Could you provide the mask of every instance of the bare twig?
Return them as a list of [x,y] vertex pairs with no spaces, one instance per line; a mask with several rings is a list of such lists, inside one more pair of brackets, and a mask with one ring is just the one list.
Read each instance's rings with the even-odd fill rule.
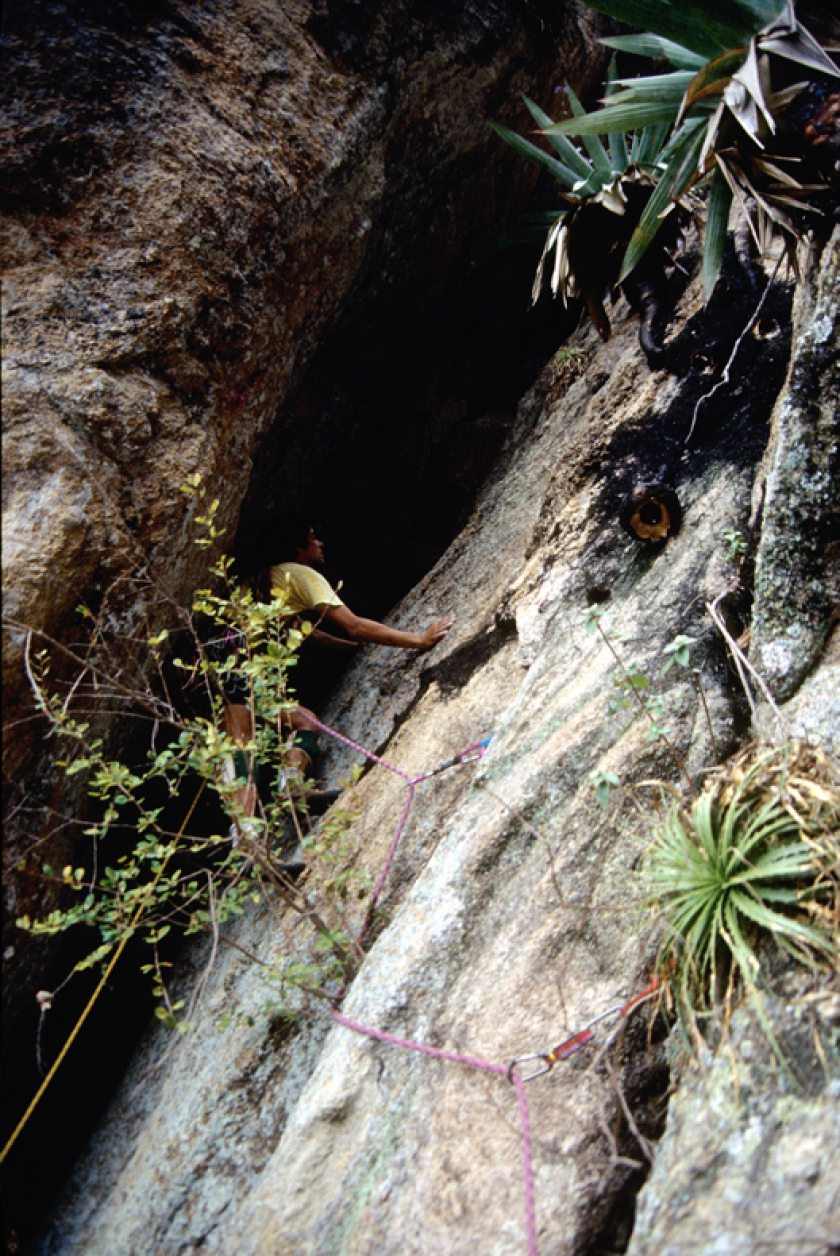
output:
[[529,822],[521,812],[509,803],[480,779],[476,779],[474,784],[485,792],[503,807],[506,811],[517,819],[529,833],[543,843],[548,857],[551,881],[559,903],[562,907],[574,909],[585,907],[588,903],[572,902],[567,899],[561,889],[550,842],[544,834]]
[[714,729],[704,690],[699,676],[696,671],[693,674],[696,687],[702,703],[708,728],[709,730],[713,756],[716,765],[719,765],[720,761],[717,750]]
[[[49,645],[58,650],[96,678],[113,686],[116,691],[134,702],[145,706],[156,719],[160,716],[161,704],[151,695],[122,684],[112,676],[98,668],[62,642],[41,630],[12,619],[3,619],[3,625],[24,632],[27,636],[27,645],[24,651],[24,664],[28,678],[37,696],[41,694],[40,687],[34,682],[29,659],[29,649],[32,636],[36,635]],[[164,708],[165,715],[180,728],[184,727],[183,723],[174,719],[174,714]]]
[[[641,697],[635,685],[629,683],[628,687],[643,716],[648,720],[658,739],[662,741],[669,751],[686,779],[690,791],[693,797],[697,798],[697,793],[684,759],[668,736],[660,729]],[[625,677],[629,679],[629,673],[609,636],[605,631],[599,620],[595,619],[595,624],[600,635]]]
[[718,608],[723,594],[712,603],[706,603],[707,612],[723,637],[733,658],[751,713],[754,725],[757,725],[758,717],[755,699],[745,673],[749,671],[761,691],[763,697],[770,707],[778,724],[780,733],[784,736],[789,735],[789,725],[772,696],[764,680],[728,630]]
[[729,382],[731,368],[743,341],[756,321],[778,273],[782,258],[780,257],[777,262],[772,275],[769,279],[755,309],[737,339],[720,378],[708,393],[703,394],[698,400],[695,406],[690,427],[684,442],[685,447],[689,444],[694,432],[700,407],[704,402],[709,400],[719,389]]

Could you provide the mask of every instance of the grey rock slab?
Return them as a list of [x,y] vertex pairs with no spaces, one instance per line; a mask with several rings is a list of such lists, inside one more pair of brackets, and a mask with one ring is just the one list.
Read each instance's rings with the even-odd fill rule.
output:
[[[343,1013],[364,1026],[504,1066],[516,1055],[546,1049],[647,984],[655,939],[632,874],[648,832],[633,819],[632,791],[651,778],[680,783],[680,768],[637,711],[609,708],[620,670],[602,640],[586,632],[587,591],[595,585],[611,589],[606,628],[622,628],[629,640],[616,646],[655,679],[664,645],[679,631],[701,627],[704,602],[727,588],[731,575],[719,520],[746,512],[754,470],[737,459],[705,458],[685,477],[686,527],[663,550],[645,552],[618,529],[609,463],[599,456],[627,425],[642,429],[679,396],[679,381],[651,378],[638,350],[634,320],[625,316],[606,347],[584,332],[585,372],[570,390],[552,395],[550,370],[521,406],[519,425],[464,534],[393,616],[396,624],[457,608],[458,625],[430,657],[414,660],[373,652],[356,663],[324,720],[414,776],[492,732],[491,748],[478,765],[457,768],[418,786],[363,966],[343,1002]],[[156,1033],[74,1177],[42,1248],[52,1256],[105,1256],[117,1241],[137,1256],[192,1251],[259,1254],[519,1253],[524,1250],[522,1151],[515,1092],[497,1076],[376,1042],[329,1023],[325,1009],[303,1002],[299,1032],[281,1042],[265,1012],[264,970],[232,951],[209,973],[196,1031],[162,1062],[137,1116],[132,1092],[166,1047]],[[619,1203],[645,1158],[622,1122],[619,1085],[629,1094],[662,1087],[661,1060],[647,1049],[642,1018],[628,1024],[626,1044],[600,1057],[592,1047],[529,1086],[540,1251],[571,1255],[597,1235],[626,1234],[630,1219]],[[406,781],[376,764],[344,800],[357,813],[358,862],[376,879],[388,854],[406,799]],[[291,951],[311,956],[311,933],[292,917],[253,911],[230,936],[269,966]],[[675,670],[661,684],[669,735],[684,760],[697,742],[704,717],[692,677]],[[722,720],[721,743],[732,739],[732,690],[714,643],[697,632],[703,684]],[[589,777],[596,768],[617,772],[622,782],[607,810],[597,805]],[[593,411],[592,395],[613,372],[623,404]],[[330,761],[335,780],[355,756],[341,745]],[[223,1033],[216,1027],[224,1010],[235,1015]]]
[[747,1008],[737,1012],[722,1048],[714,1058],[709,1053],[693,1066],[669,1105],[668,1128],[660,1144],[651,1176],[640,1194],[635,1232],[627,1256],[682,1256],[687,1250],[736,1255],[780,1249],[808,1256],[828,1256],[836,1250],[840,1224],[840,1162],[836,1153],[840,1136],[840,1056],[837,1049],[838,993],[798,990],[788,1000],[766,999],[767,1013],[788,1062],[790,1076],[779,1065],[756,1018]]
[[789,699],[818,661],[840,604],[840,229],[836,228],[819,261],[797,292],[794,320],[795,345],[787,385],[777,404],[765,464],[766,473],[760,540],[756,559],[755,600],[750,655],[778,702]]

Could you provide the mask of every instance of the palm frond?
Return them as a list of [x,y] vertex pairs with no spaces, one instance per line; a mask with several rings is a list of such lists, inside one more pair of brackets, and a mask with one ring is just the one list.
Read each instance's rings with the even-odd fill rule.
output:
[[551,118],[528,97],[524,96],[524,101],[532,116],[544,133],[548,135],[550,143],[555,149],[562,163],[574,171],[578,179],[588,177],[591,169],[590,165],[576,147],[564,136],[545,129],[552,127],[553,123]]
[[682,0],[678,6],[666,0],[589,0],[591,7],[643,31],[651,31],[708,59],[730,48],[742,44],[781,14],[784,0]]
[[[597,134],[591,133],[582,136],[584,144],[592,162],[594,170],[600,174],[603,180],[608,180],[614,175],[608,152]],[[585,110],[572,88],[568,86],[567,94],[571,108],[577,119],[585,115]]]
[[543,128],[542,133],[548,137],[572,134],[582,136],[597,136],[620,130],[627,131],[660,123],[672,124],[675,113],[673,102],[652,99],[647,101],[631,101],[627,103],[612,103],[592,113],[553,123],[548,127]]
[[641,131],[635,131],[631,149],[631,159],[639,169],[649,171],[655,168],[659,163],[659,158],[669,130],[669,124],[667,120],[662,120],[654,124],[646,124]]
[[577,182],[580,176],[574,171],[536,145],[496,122],[490,120],[489,127],[521,156],[533,163],[546,169],[562,184],[570,188]]
[[680,137],[680,143],[673,146],[667,167],[653,191],[630,241],[622,265],[619,281],[623,281],[639,262],[655,237],[665,215],[672,210],[674,204],[685,192],[695,176],[697,160],[703,139],[702,123],[696,123],[692,126],[686,124]]
[[[630,164],[630,158],[625,129],[619,129],[608,134],[610,162],[613,168],[621,174],[626,172]],[[616,59],[613,57],[608,68],[606,86],[606,95],[607,101],[615,92],[615,86],[617,79]]]
[[[777,119],[791,106],[811,76],[840,79],[840,69],[825,47],[798,20],[791,0],[640,0],[592,0],[593,8],[635,26],[641,33],[611,37],[601,42],[615,51],[668,60],[672,72],[621,77],[611,61],[602,106],[587,114],[571,87],[566,89],[572,117],[556,123],[527,96],[525,102],[551,152],[493,122],[493,129],[524,158],[551,172],[567,202],[579,209],[593,201],[618,214],[624,214],[630,179],[656,180],[632,235],[616,282],[625,280],[655,239],[665,217],[696,184],[701,195],[708,188],[703,269],[704,290],[708,299],[720,272],[730,216],[745,216],[760,253],[766,254],[774,236],[780,236],[796,274],[796,245],[805,227],[804,215],[820,211],[819,198],[827,193],[830,174],[801,175],[776,153]],[[568,296],[575,286],[564,238],[554,258],[551,288]],[[772,68],[780,58],[802,69],[803,82],[791,85],[789,68],[781,90],[774,91]],[[543,254],[538,287],[551,250],[556,248],[561,237],[555,233]],[[633,196],[634,219],[639,197]]]

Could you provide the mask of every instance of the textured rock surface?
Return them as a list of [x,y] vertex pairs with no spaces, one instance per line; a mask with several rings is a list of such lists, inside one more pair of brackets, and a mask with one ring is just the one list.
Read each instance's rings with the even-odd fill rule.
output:
[[[454,264],[474,233],[512,198],[511,165],[488,163],[484,123],[523,87],[556,82],[555,59],[540,62],[553,30],[541,7],[464,6],[434,25],[408,4],[183,5],[162,0],[129,11],[113,6],[34,5],[36,38],[9,22],[15,107],[7,113],[9,239],[4,394],[8,607],[12,616],[61,636],[80,597],[97,606],[119,576],[135,576],[109,596],[115,630],[144,632],[165,595],[185,599],[201,573],[179,484],[197,468],[219,487],[222,520],[233,528],[262,436],[290,456],[302,491],[346,416],[337,402],[316,442],[323,365],[340,326],[344,356],[360,358],[395,314],[430,316],[428,276]],[[754,299],[731,275],[704,316],[696,282],[678,311],[672,335],[705,351],[685,380],[647,370],[624,307],[607,346],[586,331],[510,416],[465,425],[468,434],[511,430],[506,448],[464,531],[393,617],[406,624],[452,609],[459,624],[433,655],[414,659],[365,650],[325,718],[409,772],[429,768],[492,731],[491,750],[478,768],[456,769],[420,786],[365,962],[344,1003],[345,1014],[379,1029],[503,1064],[516,1054],[546,1049],[645,984],[656,938],[640,915],[632,870],[649,836],[645,780],[680,781],[673,758],[633,711],[611,710],[616,662],[582,622],[590,600],[607,605],[606,623],[626,633],[621,655],[658,677],[662,646],[680,632],[691,636],[721,755],[748,733],[748,712],[703,604],[718,597],[736,636],[751,620],[750,562],[734,563],[724,533],[755,523],[766,607],[776,604],[787,489],[776,479],[763,515],[750,510],[770,416],[788,362],[786,337],[744,339],[729,388],[702,405],[715,378],[703,361],[724,361]],[[209,949],[189,956],[180,979],[197,1027],[183,1042],[152,1031],[39,1244],[49,1254],[289,1253],[518,1253],[524,1251],[520,1135],[514,1093],[502,1079],[374,1043],[331,1025],[321,1005],[301,1001],[296,1023],[265,1007],[273,992],[265,974],[287,954],[312,958],[312,937],[299,919],[259,909],[226,931],[206,982]],[[611,1053],[581,1052],[529,1087],[541,1252],[596,1256],[625,1249],[648,1144],[632,1136],[623,1101],[644,1140],[659,1137],[669,1071],[639,1012]],[[802,577],[809,676],[788,707],[809,732],[836,734],[821,653],[827,616],[811,530]],[[405,803],[404,782],[376,767],[352,791],[360,864],[378,875]],[[638,548],[616,525],[624,495],[651,478],[675,484],[686,514],[682,532],[658,552]],[[696,777],[715,757],[692,679],[674,671],[657,683],[670,736]],[[388,481],[394,448],[412,474],[432,456],[432,421],[367,464],[332,449],[332,488],[344,466],[348,507],[358,487]],[[12,722],[9,764],[33,801],[59,807],[35,731]],[[815,288],[829,331],[801,339],[815,389],[831,386],[831,307]],[[829,1137],[834,1080],[816,1097],[783,1096],[791,1130],[816,1120]],[[835,456],[831,393],[820,400],[813,465],[823,471]],[[23,696],[18,628],[4,656],[12,713]],[[589,776],[600,768],[622,779],[607,811],[597,806]],[[813,1221],[831,1225],[830,1198],[806,1180]],[[797,494],[807,518],[823,517],[827,481],[815,481],[819,507]],[[739,1141],[741,1111],[717,1123],[720,1138]],[[343,747],[327,757],[333,781],[355,757]],[[776,293],[767,312],[787,327],[785,294]],[[764,642],[793,624],[765,617]],[[824,260],[825,285],[837,271],[837,241]],[[748,1195],[751,1147],[745,1148],[740,1190]],[[17,811],[18,832],[31,837],[31,817]],[[706,1236],[706,1202],[698,1201],[698,1234]],[[579,49],[577,19],[565,37]]]
[[773,436],[766,459],[767,470],[761,539],[757,555],[751,655],[777,700],[789,699],[820,658],[840,602],[840,251],[837,247],[840,228],[835,228],[832,245],[824,252],[825,263],[814,271],[810,283],[799,286],[795,311],[797,349],[791,363],[789,379],[774,418]]
[[679,1256],[687,1250],[731,1253],[783,1250],[807,1256],[827,1256],[836,1251],[840,1222],[840,1163],[836,1154],[840,1133],[840,995],[835,991],[809,991],[801,975],[787,979],[784,1000],[768,1004],[769,1019],[790,1064],[791,1075],[782,1071],[755,1016],[742,1008],[733,1019],[728,1047],[715,1059],[704,1058],[670,1103],[667,1133],[659,1146],[654,1170],[640,1197],[636,1228],[627,1256]]
[[[395,0],[366,15],[353,3],[232,3],[63,4],[41,1],[4,7],[3,209],[5,216],[3,410],[4,753],[9,868],[27,857],[61,866],[72,857],[72,831],[55,821],[64,804],[80,815],[83,797],[54,775],[21,663],[26,627],[78,644],[80,603],[105,614],[109,630],[129,640],[120,660],[125,679],[147,659],[129,641],[171,618],[170,599],[187,603],[204,574],[205,555],[193,545],[195,512],[179,489],[197,471],[220,498],[219,520],[232,537],[262,439],[271,429],[275,461],[302,494],[322,475],[339,514],[352,515],[356,496],[377,501],[364,465],[339,448],[340,484],[324,470],[334,435],[324,432],[316,459],[313,418],[283,408],[336,321],[367,310],[368,331],[355,330],[351,354],[364,358],[400,292],[407,307],[433,306],[413,329],[417,340],[447,293],[445,276],[470,260],[477,241],[520,202],[528,187],[485,124],[488,116],[515,113],[524,87],[547,94],[559,74],[583,86],[597,73],[589,20],[559,6],[465,4],[430,10]],[[404,473],[419,474],[444,417],[412,413],[402,429],[390,413],[390,426],[411,449]],[[6,918],[52,906],[37,875],[7,876]],[[41,953],[7,936],[13,953],[5,987],[11,996],[31,996]],[[408,324],[401,360],[416,373]],[[380,496],[392,490],[376,464]]]
[[[395,623],[456,609],[458,625],[431,657],[407,661],[372,649],[358,660],[325,719],[413,774],[493,732],[490,751],[477,768],[456,769],[420,787],[382,900],[388,916],[342,1007],[350,1019],[399,1036],[504,1065],[516,1054],[546,1049],[645,984],[654,939],[640,915],[632,871],[648,836],[631,799],[644,780],[680,778],[673,759],[634,712],[609,712],[616,667],[604,644],[584,631],[587,601],[606,598],[608,623],[625,630],[623,653],[655,676],[662,647],[680,631],[694,636],[719,754],[726,754],[743,726],[743,706],[702,605],[723,593],[736,609],[745,594],[722,531],[748,519],[753,482],[766,439],[753,394],[733,388],[683,457],[682,440],[706,381],[650,374],[625,311],[608,346],[584,332],[569,386],[569,358],[559,357],[520,407],[516,430],[465,531],[395,615]],[[519,1127],[514,1093],[503,1080],[371,1041],[333,1025],[316,1005],[305,1007],[296,1033],[258,1014],[267,994],[258,966],[222,947],[195,1032],[157,1067],[167,1041],[153,1033],[137,1058],[117,1103],[76,1175],[40,1249],[53,1255],[108,1253],[117,1238],[131,1252],[314,1253],[519,1253],[525,1250]],[[645,1171],[645,1153],[622,1117],[622,1094],[643,1137],[659,1134],[668,1072],[661,1047],[649,1044],[641,1013],[613,1054],[581,1053],[529,1087],[539,1243],[545,1253],[620,1252],[632,1227],[634,1194]],[[640,550],[615,522],[623,493],[670,458],[685,511],[684,529],[659,552]],[[405,782],[377,766],[353,788],[361,862],[376,876],[384,861],[405,800]],[[708,732],[695,689],[687,677],[669,673],[661,687],[669,733],[695,772],[712,761]],[[306,930],[256,914],[235,928],[233,940],[269,963],[290,943],[307,952]],[[767,380],[766,417],[784,370],[784,345],[752,341],[746,366]],[[607,811],[597,806],[589,775],[598,768],[618,773],[623,783]],[[358,756],[341,746],[331,754],[333,780]],[[217,1032],[222,1011],[252,1018]]]

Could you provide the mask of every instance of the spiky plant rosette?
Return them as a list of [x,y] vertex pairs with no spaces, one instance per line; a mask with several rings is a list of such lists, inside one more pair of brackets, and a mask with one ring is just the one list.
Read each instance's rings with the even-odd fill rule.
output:
[[[643,181],[652,188],[665,167],[660,165],[660,153],[668,125],[642,126],[628,135],[625,127],[609,135],[605,145],[599,135],[583,135],[583,151],[556,131],[554,121],[529,96],[522,97],[534,121],[546,136],[554,152],[548,152],[524,137],[494,121],[489,126],[524,159],[549,172],[558,185],[565,208],[527,216],[531,229],[518,238],[544,238],[544,245],[532,288],[532,299],[535,304],[542,290],[545,269],[554,253],[550,276],[551,292],[565,301],[578,295],[581,280],[570,257],[569,239],[577,216],[589,206],[597,205],[620,218],[626,213],[630,184]],[[573,89],[567,85],[562,92],[574,118],[585,117],[585,111]],[[608,100],[615,89],[616,70],[614,60],[607,74],[606,95]]]
[[755,997],[761,983],[760,942],[769,935],[800,962],[837,968],[840,933],[840,766],[820,749],[798,742],[779,747],[751,746],[711,776],[690,809],[673,806],[649,848],[644,867],[647,901],[666,929],[658,960],[662,971],[668,971],[680,1019],[689,1021],[740,989]]
[[802,151],[787,152],[780,139],[788,118],[809,98],[812,117],[806,119],[802,138],[828,152],[836,142],[836,118],[840,87],[840,65],[832,56],[840,46],[840,23],[829,13],[822,14],[819,39],[798,16],[796,0],[683,0],[679,6],[667,0],[588,0],[594,9],[641,28],[644,33],[604,39],[603,44],[625,53],[668,60],[672,68],[666,72],[616,79],[602,109],[542,129],[549,140],[561,134],[587,136],[662,123],[670,135],[659,156],[663,171],[625,254],[621,279],[635,267],[656,234],[669,207],[699,183],[710,188],[705,229],[704,283],[709,294],[720,270],[731,205],[746,217],[760,253],[767,252],[773,233],[780,234],[795,269],[797,244],[809,219],[836,200],[836,192],[815,169],[804,164]]

